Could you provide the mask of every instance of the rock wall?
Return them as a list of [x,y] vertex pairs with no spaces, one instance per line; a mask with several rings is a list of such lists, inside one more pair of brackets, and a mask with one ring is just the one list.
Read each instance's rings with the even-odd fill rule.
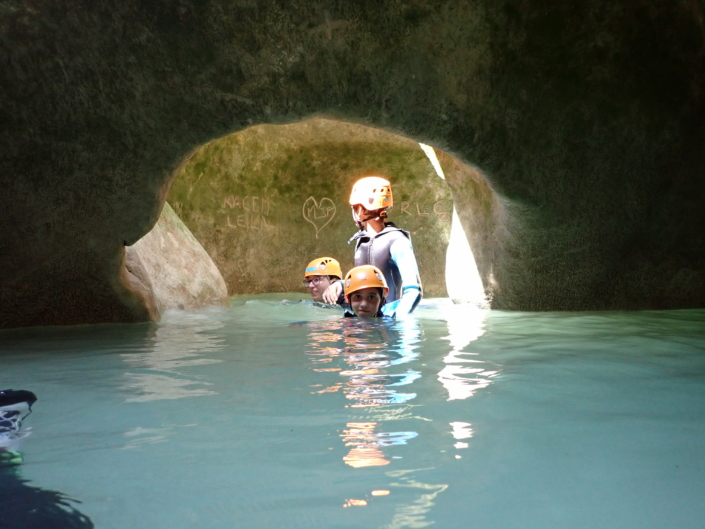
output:
[[130,286],[141,293],[150,309],[150,316],[157,320],[166,309],[189,309],[217,305],[229,306],[228,292],[222,276],[210,257],[167,202],[165,204],[159,219],[153,229],[133,245],[126,247],[126,268]]
[[[550,4],[540,1],[479,0],[474,2],[398,0],[290,4],[273,0],[140,1],[59,3],[48,0],[18,0],[0,8],[0,202],[0,326],[142,320],[150,316],[146,300],[125,280],[124,249],[145,235],[156,222],[176,169],[192,151],[212,140],[262,123],[292,123],[317,115],[378,127],[438,148],[479,171],[503,208],[488,216],[496,230],[476,236],[487,238],[494,285],[493,308],[532,310],[679,308],[705,305],[705,27],[702,1],[592,0]],[[489,265],[478,259],[479,270]]]
[[330,256],[339,260],[344,273],[353,266],[354,245],[346,243],[357,230],[352,218],[348,201],[352,184],[363,175],[380,175],[392,181],[394,203],[389,219],[411,233],[426,296],[446,296],[444,268],[453,204],[449,187],[436,174],[430,162],[416,142],[375,129],[330,120],[314,119],[296,125],[258,126],[212,142],[199,149],[182,168],[171,187],[169,199],[180,216],[215,261],[225,278],[229,294],[302,291],[303,269],[315,257]]

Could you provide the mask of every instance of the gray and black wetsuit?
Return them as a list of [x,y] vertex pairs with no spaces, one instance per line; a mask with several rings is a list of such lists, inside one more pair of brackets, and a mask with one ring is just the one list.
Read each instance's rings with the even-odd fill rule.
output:
[[373,265],[380,269],[383,273],[389,289],[387,300],[384,310],[384,314],[400,316],[411,313],[416,307],[422,296],[422,289],[417,264],[412,245],[409,232],[396,227],[392,222],[386,222],[383,230],[373,235],[364,230],[360,230],[348,242],[356,241],[354,266]]

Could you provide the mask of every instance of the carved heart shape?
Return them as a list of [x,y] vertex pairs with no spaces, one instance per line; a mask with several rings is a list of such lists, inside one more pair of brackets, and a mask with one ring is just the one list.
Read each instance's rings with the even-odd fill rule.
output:
[[316,238],[318,238],[318,232],[332,220],[336,213],[336,207],[332,200],[324,197],[318,202],[311,196],[304,202],[303,209],[303,215],[304,219],[313,224],[316,229]]

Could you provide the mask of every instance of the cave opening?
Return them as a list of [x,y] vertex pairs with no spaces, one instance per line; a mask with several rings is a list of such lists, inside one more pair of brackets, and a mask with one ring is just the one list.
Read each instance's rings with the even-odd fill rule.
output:
[[[486,290],[477,266],[461,216],[474,208],[465,201],[459,211],[443,167],[453,172],[458,189],[467,182],[467,175],[458,175],[458,168],[470,169],[450,156],[418,142],[380,129],[329,119],[316,118],[289,125],[258,125],[212,141],[200,147],[180,166],[166,200],[210,256],[225,280],[228,295],[302,291],[301,280],[303,268],[311,259],[325,255],[338,259],[344,272],[352,267],[353,247],[347,243],[356,230],[348,204],[349,193],[354,181],[366,175],[381,175],[392,183],[394,203],[388,219],[411,233],[426,297],[450,297],[457,302],[470,302],[480,306],[487,306]],[[481,240],[480,233],[474,233],[476,242]]]

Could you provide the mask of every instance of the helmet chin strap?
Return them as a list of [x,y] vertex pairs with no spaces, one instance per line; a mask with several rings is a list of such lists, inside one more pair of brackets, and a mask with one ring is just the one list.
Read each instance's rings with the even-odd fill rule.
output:
[[358,216],[355,211],[355,206],[352,209],[352,214],[357,226],[360,230],[364,229],[363,224],[368,221],[378,219],[383,222],[387,217],[387,213],[385,209],[379,210],[369,211],[362,207],[361,210],[368,214],[363,217]]

